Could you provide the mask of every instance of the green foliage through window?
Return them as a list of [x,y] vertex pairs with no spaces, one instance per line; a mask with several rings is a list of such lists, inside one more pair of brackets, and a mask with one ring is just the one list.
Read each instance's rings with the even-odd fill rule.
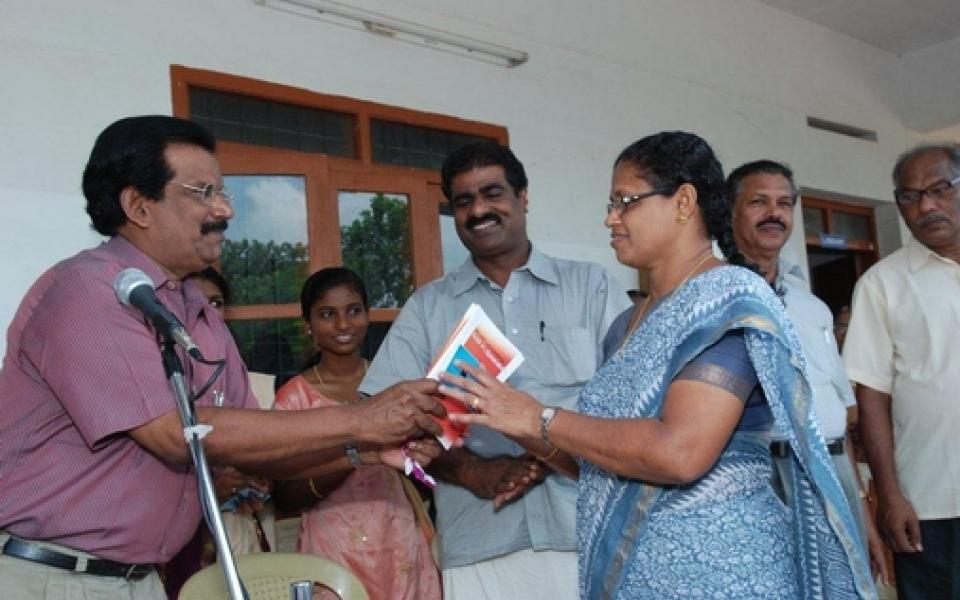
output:
[[250,371],[274,374],[297,372],[313,352],[312,345],[305,333],[302,319],[264,319],[262,320],[233,320],[229,322],[229,327],[237,343],[242,358]]
[[299,302],[299,294],[303,282],[309,274],[309,260],[307,247],[300,243],[283,243],[228,239],[225,243],[221,263],[223,274],[231,286],[232,293],[231,304],[238,305],[265,304],[275,304]]
[[[298,303],[301,286],[309,273],[309,260],[307,246],[301,243],[227,239],[220,264],[224,275],[231,286],[231,305]],[[305,345],[301,319],[272,319],[268,320],[232,320],[229,324],[248,370],[275,374],[298,369],[310,351]]]
[[409,213],[406,202],[380,193],[371,196],[369,208],[365,208],[353,222],[341,227],[343,265],[358,273],[366,284],[371,308],[400,307],[413,291],[410,255],[410,238]]

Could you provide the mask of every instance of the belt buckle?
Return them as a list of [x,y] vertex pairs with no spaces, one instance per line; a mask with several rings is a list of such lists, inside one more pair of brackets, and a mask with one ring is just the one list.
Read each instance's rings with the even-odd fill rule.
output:
[[88,568],[88,560],[86,557],[78,556],[75,558],[75,562],[74,566],[72,570],[79,573],[85,573]]
[[150,569],[149,565],[135,564],[131,564],[128,568],[123,576],[124,579],[128,581],[134,581],[142,579],[149,573]]

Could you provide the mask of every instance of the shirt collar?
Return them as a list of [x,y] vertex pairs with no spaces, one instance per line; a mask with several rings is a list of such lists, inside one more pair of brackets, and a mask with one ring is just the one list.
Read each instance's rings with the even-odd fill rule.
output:
[[[559,285],[559,276],[555,265],[550,259],[531,244],[531,251],[526,263],[514,271],[528,270],[531,275],[544,282],[555,285]],[[466,261],[452,274],[454,282],[453,294],[457,297],[470,289],[480,281],[489,281],[489,278],[478,269],[473,261],[472,257],[468,257]]]
[[931,260],[936,260],[947,264],[956,266],[955,262],[938,254],[923,244],[915,238],[911,237],[906,246],[908,265],[912,272],[917,272]]
[[798,264],[794,264],[782,257],[778,259],[778,272],[774,282],[776,287],[777,286],[781,285],[785,277],[790,276],[805,281],[806,279],[802,269]]
[[773,282],[772,286],[777,295],[783,298],[786,292],[785,284],[791,284],[790,278],[794,278],[802,281],[806,281],[803,272],[799,265],[794,264],[781,257],[778,260],[777,274]]
[[103,245],[102,249],[117,257],[120,264],[125,268],[136,268],[141,270],[153,281],[155,290],[159,292],[167,290],[179,290],[183,297],[187,312],[194,316],[201,312],[209,306],[203,293],[192,279],[188,279],[181,281],[173,279],[151,258],[127,239],[120,235],[116,235]]
[[166,272],[151,258],[135,245],[121,235],[115,235],[101,247],[105,250],[117,257],[123,266],[141,269],[153,282],[156,290],[166,286],[171,281],[179,286],[180,281],[172,281]]

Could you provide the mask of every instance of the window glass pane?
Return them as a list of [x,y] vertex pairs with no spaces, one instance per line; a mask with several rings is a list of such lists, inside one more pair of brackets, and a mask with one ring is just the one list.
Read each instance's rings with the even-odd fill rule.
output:
[[298,372],[313,351],[310,339],[304,333],[304,327],[301,319],[265,319],[263,320],[231,320],[228,324],[234,336],[241,355],[249,371],[261,372],[275,375],[286,372]]
[[226,187],[234,196],[235,215],[225,233],[227,238],[221,263],[222,272],[231,286],[231,303],[235,305],[272,304],[298,302],[300,287],[308,274],[309,258],[305,188],[305,179],[299,176],[253,175],[230,175],[224,177]]
[[356,157],[354,138],[356,119],[354,115],[289,104],[199,88],[191,87],[189,91],[191,119],[211,130],[218,140],[302,151],[318,152],[350,158]]
[[833,213],[833,223],[834,231],[831,233],[842,235],[848,240],[854,240],[871,241],[869,218],[865,215],[861,215],[835,211]]
[[469,255],[468,251],[462,243],[456,231],[452,211],[448,202],[441,202],[439,209],[439,220],[441,240],[441,249],[443,272],[445,274],[452,272],[461,266]]
[[373,161],[379,163],[428,169],[439,169],[445,157],[454,150],[470,142],[492,141],[488,138],[394,122],[371,119],[371,137]]
[[342,191],[338,194],[343,264],[359,274],[367,286],[370,308],[391,308],[400,307],[412,291],[412,270],[410,256],[409,202],[406,195],[369,192]]
[[825,233],[823,212],[820,208],[802,207],[805,236],[818,236],[822,233]]

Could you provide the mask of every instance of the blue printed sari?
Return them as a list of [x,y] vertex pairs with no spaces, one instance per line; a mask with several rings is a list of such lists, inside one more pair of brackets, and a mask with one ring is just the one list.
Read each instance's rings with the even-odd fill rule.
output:
[[669,386],[681,369],[730,330],[743,329],[747,351],[776,423],[786,432],[795,456],[791,475],[798,498],[792,507],[785,507],[770,490],[769,432],[737,430],[708,474],[686,486],[663,486],[618,476],[586,462],[581,463],[577,524],[582,599],[747,598],[823,599],[876,598],[867,556],[857,537],[855,523],[815,420],[799,342],[779,300],[762,278],[738,267],[721,267],[697,276],[652,311],[620,351],[607,361],[580,394],[579,409],[585,414],[610,418],[638,418],[659,416]]

